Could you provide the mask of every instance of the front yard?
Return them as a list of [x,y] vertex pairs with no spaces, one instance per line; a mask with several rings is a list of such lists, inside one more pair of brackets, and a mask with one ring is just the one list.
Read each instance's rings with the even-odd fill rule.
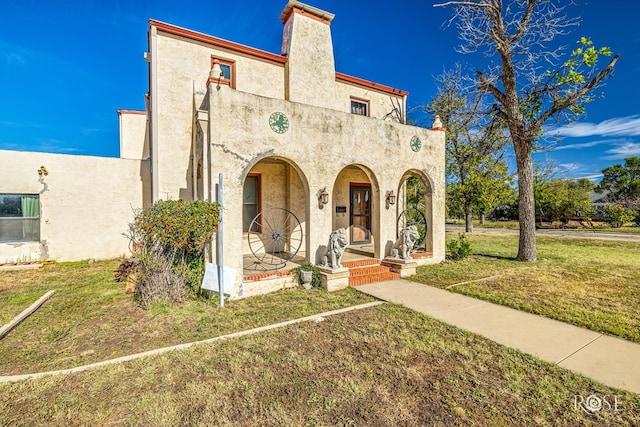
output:
[[[443,425],[640,425],[640,395],[618,390],[404,308],[389,304],[328,317],[322,322],[309,322],[81,372],[0,385],[0,425],[278,425]],[[228,301],[223,310],[213,301],[193,299],[181,305],[156,304],[146,311],[139,308],[112,275],[118,261],[53,264],[34,271],[0,272],[0,321],[2,325],[50,289],[57,289],[50,301],[0,342],[0,375],[10,375],[71,367],[180,343],[194,341],[372,301],[354,289],[331,293],[320,290],[295,289],[243,300]],[[640,245],[626,243],[539,239],[539,262],[530,265],[512,261],[517,243],[512,236],[469,235],[476,255],[464,261],[421,268],[416,279],[439,288],[494,275],[490,280],[454,286],[451,291],[467,293],[564,320],[638,341],[640,306],[638,299]],[[596,411],[585,410],[584,400],[593,396],[618,405]]]

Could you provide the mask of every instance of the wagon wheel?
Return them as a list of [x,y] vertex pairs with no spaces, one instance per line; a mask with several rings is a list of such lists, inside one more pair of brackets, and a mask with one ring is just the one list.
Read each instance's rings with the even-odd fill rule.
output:
[[276,270],[281,268],[297,254],[302,244],[302,228],[300,222],[296,216],[288,210],[279,208],[272,208],[259,213],[253,220],[248,231],[248,243],[255,260],[251,269],[258,270]]
[[417,227],[420,237],[414,244],[414,249],[419,250],[424,250],[428,229],[427,221],[423,212],[415,206],[409,206],[399,214],[397,221],[397,233],[396,237],[400,236],[400,231],[406,227],[413,225]]

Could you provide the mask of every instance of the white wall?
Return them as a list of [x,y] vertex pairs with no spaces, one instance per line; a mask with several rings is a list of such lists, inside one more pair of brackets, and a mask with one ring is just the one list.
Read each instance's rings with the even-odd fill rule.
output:
[[[128,242],[123,235],[134,216],[134,211],[150,201],[148,161],[30,152],[4,151],[0,149],[0,193],[39,194],[41,207],[41,242],[25,244],[0,243],[0,263],[47,260],[68,261],[94,258],[99,259],[114,258],[128,253]],[[37,171],[43,165],[48,172],[48,176],[39,176]]]
[[120,130],[120,158],[131,159],[146,159],[150,156],[149,145],[149,139],[147,121],[147,115],[145,111],[118,110]]

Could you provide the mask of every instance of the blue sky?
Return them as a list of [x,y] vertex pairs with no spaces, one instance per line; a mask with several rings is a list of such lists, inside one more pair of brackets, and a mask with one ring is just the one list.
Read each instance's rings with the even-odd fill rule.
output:
[[[119,142],[117,109],[144,109],[144,93],[148,90],[147,67],[142,55],[147,49],[148,19],[152,18],[275,53],[280,51],[282,24],[278,18],[287,0],[253,0],[225,2],[200,1],[182,2],[162,0],[22,0],[2,2],[0,17],[0,149],[111,156],[119,156]],[[337,71],[409,91],[409,106],[426,105],[436,93],[434,77],[457,62],[481,68],[478,59],[456,53],[455,48],[459,43],[455,28],[444,28],[443,23],[450,17],[451,9],[432,7],[433,1],[411,0],[382,1],[308,0],[308,4],[336,14],[332,27]],[[570,127],[553,130],[563,138],[561,144],[552,151],[534,155],[540,161],[548,159],[557,166],[558,176],[598,178],[601,169],[630,156],[640,156],[640,3],[635,0],[578,0],[581,4],[569,9],[569,15],[582,17],[582,25],[562,41],[570,46],[581,36],[590,36],[598,46],[608,46],[621,56],[613,75],[602,90],[603,96],[587,106],[587,115]]]

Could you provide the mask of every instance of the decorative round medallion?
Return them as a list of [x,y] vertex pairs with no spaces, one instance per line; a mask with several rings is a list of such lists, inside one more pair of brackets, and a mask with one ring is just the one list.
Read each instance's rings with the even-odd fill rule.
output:
[[282,134],[288,130],[289,126],[289,121],[287,117],[284,113],[280,112],[275,112],[271,114],[269,120],[269,124],[272,130],[277,133]]
[[415,152],[421,151],[420,150],[422,145],[421,141],[417,136],[413,136],[411,139],[410,144],[411,149]]

